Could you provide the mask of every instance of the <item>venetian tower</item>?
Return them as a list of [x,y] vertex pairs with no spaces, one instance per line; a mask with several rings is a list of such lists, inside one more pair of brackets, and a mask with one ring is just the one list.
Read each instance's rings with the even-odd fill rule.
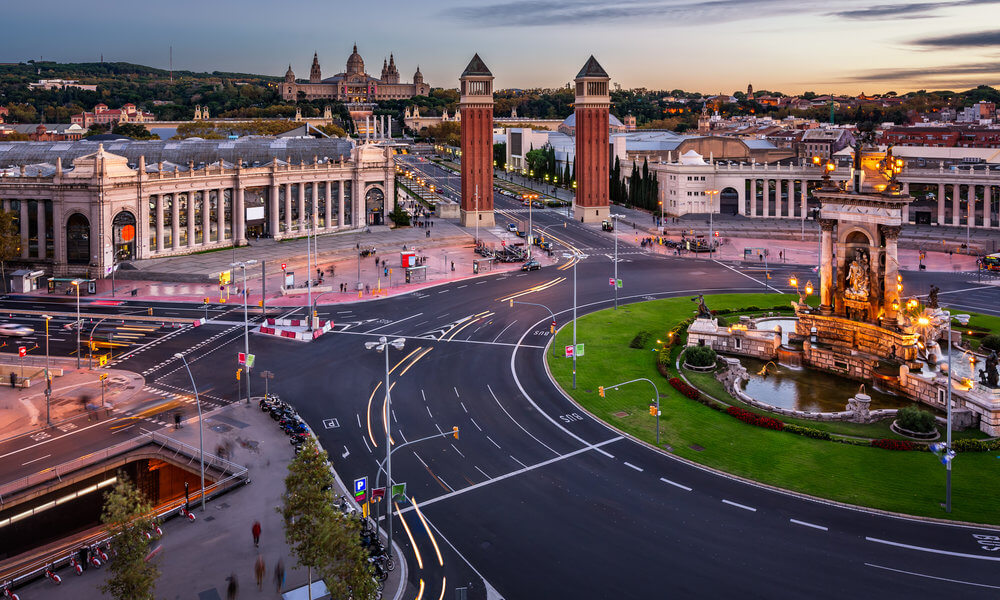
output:
[[609,87],[610,77],[592,55],[575,78],[575,170],[577,186],[573,217],[587,223],[604,221],[609,215],[609,119],[610,97]]
[[461,225],[467,227],[475,226],[490,227],[494,226],[493,200],[493,76],[477,53],[472,59],[460,77],[461,152]]

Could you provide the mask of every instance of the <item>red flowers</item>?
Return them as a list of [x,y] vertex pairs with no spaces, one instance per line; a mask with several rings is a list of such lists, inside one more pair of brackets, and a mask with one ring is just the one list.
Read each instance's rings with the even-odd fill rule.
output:
[[904,440],[882,439],[875,439],[871,441],[871,446],[874,447],[890,450],[905,451],[911,451],[916,449],[916,447],[912,442]]
[[689,385],[676,376],[669,379],[669,383],[676,389],[690,399],[698,401],[701,397],[701,394],[699,390]]
[[781,431],[784,429],[784,423],[779,420],[754,413],[735,406],[731,406],[726,409],[726,413],[746,423],[760,427]]

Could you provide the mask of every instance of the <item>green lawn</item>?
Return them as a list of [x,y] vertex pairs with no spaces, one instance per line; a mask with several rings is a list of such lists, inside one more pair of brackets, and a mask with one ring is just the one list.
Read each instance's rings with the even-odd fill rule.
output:
[[[653,379],[661,395],[661,445],[678,455],[711,467],[777,486],[835,500],[909,514],[946,517],[938,503],[943,502],[945,471],[934,455],[924,452],[897,452],[818,440],[754,427],[679,395],[656,370],[653,348],[678,322],[694,315],[695,305],[687,298],[676,298],[631,305],[586,315],[578,320],[578,342],[585,344],[585,356],[578,358],[577,390],[571,390],[571,360],[547,357],[556,380],[587,410],[623,431],[653,444],[656,420],[647,413],[653,390],[645,383],[630,384],[616,391],[608,388],[605,399],[598,396],[597,388],[641,377]],[[994,453],[961,453],[954,462],[952,519],[1000,524],[1000,512],[995,510],[995,500],[1000,494],[1000,462]],[[705,298],[710,309],[736,309],[749,306],[764,308],[788,305],[793,296],[773,294],[714,295]],[[630,349],[629,342],[643,329],[653,333],[647,348]],[[563,326],[553,342],[559,348],[572,342],[572,326]]]

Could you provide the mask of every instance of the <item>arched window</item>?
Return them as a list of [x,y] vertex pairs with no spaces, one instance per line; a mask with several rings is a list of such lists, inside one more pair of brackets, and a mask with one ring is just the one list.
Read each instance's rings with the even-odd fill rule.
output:
[[71,264],[89,264],[90,260],[90,226],[89,221],[82,213],[75,213],[67,220],[66,237],[66,242],[67,262]]
[[385,213],[385,196],[383,192],[380,188],[374,187],[366,191],[365,198],[367,221],[369,225],[380,225],[384,223]]
[[114,261],[116,262],[135,259],[136,220],[133,214],[127,211],[122,211],[115,216],[112,222],[112,229],[114,253]]

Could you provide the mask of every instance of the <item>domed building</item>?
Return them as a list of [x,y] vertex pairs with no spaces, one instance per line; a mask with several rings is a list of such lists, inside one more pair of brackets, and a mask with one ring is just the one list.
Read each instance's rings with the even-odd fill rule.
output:
[[418,66],[413,83],[401,83],[398,69],[394,60],[394,56],[390,54],[388,61],[383,61],[381,76],[377,78],[366,73],[363,59],[354,44],[353,50],[346,63],[346,70],[323,80],[318,54],[314,54],[310,72],[309,83],[298,83],[290,65],[281,86],[282,99],[289,101],[327,99],[353,103],[371,103],[383,100],[406,99],[416,96],[429,94],[430,86],[425,84]]

